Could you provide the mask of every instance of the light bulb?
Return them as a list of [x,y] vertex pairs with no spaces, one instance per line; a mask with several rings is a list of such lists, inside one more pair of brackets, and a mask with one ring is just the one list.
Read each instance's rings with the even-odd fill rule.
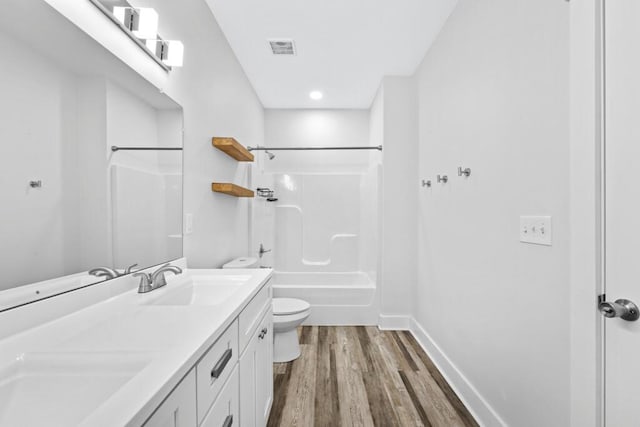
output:
[[157,12],[151,8],[143,8],[121,7],[116,6],[113,10],[113,13],[116,18],[138,38],[143,39],[153,39],[157,38],[158,24],[159,18]]
[[162,60],[167,66],[171,66],[180,67],[183,65],[184,47],[183,43],[181,41],[173,40],[165,41],[165,47],[163,51]]
[[309,97],[313,100],[321,100],[323,97],[323,93],[319,91],[312,91],[311,93],[310,91]]

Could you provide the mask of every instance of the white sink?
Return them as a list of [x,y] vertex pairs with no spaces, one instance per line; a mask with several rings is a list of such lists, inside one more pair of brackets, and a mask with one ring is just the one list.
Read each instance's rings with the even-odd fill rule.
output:
[[0,371],[0,426],[34,426],[38,425],[55,426],[69,426],[78,424],[143,369],[152,360],[148,355],[140,354],[94,353],[28,353],[19,357],[12,363]]
[[180,284],[174,283],[170,283],[163,288],[157,290],[151,291],[151,295],[156,292],[155,297],[143,302],[143,305],[172,306],[196,305],[205,306],[215,306],[225,302],[229,298],[236,292],[241,289],[242,285],[251,279],[252,275],[234,274],[227,275],[206,275],[188,276],[186,282]]

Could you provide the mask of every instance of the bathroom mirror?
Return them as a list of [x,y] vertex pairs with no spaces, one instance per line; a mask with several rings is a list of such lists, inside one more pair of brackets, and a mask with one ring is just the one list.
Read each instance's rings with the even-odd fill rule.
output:
[[[0,14],[0,48],[4,63],[0,70],[0,195],[0,254],[2,275],[0,281],[0,311],[106,280],[87,273],[100,266],[113,268],[122,273],[134,263],[139,269],[182,257],[182,108],[41,0],[9,0],[12,14]],[[124,148],[113,152],[112,146]]]

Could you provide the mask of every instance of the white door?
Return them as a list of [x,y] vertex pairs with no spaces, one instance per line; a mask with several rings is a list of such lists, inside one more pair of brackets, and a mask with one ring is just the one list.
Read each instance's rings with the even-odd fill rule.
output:
[[[605,0],[605,94],[606,116],[605,204],[606,210],[605,233],[606,300],[610,303],[620,299],[625,299],[640,304],[640,0]],[[607,427],[640,426],[640,321],[625,321],[619,317],[625,310],[622,306],[608,305],[604,308],[612,315],[614,309],[618,310],[618,317],[607,319],[605,323],[605,421]]]

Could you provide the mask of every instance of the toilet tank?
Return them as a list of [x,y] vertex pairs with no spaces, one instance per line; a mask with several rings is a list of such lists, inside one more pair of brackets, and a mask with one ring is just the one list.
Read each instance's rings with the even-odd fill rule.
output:
[[222,269],[241,269],[254,268],[258,268],[258,260],[253,257],[239,257],[241,258],[236,258],[227,263],[223,265]]

